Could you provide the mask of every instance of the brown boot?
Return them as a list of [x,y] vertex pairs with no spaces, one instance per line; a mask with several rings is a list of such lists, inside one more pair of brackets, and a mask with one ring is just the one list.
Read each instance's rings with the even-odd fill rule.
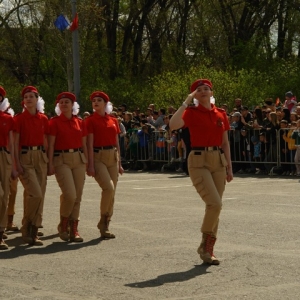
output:
[[3,235],[2,238],[3,240],[8,238],[7,233],[6,235],[3,231]]
[[33,224],[31,228],[32,238],[32,245],[41,246],[43,245],[43,242],[39,239],[38,234],[38,227],[34,225]]
[[15,216],[11,215],[6,216],[8,217],[8,223],[7,221],[6,231],[15,231],[13,232],[19,231],[19,229],[13,222],[13,217]]
[[211,265],[219,265],[220,263],[220,261],[214,256],[213,252],[213,248],[216,241],[216,238],[213,236],[209,234],[203,234],[202,240],[200,245],[197,251],[203,261],[203,262],[207,263]]
[[0,250],[7,250],[8,248],[8,246],[3,239],[3,235],[4,233],[2,230],[0,233]]
[[83,238],[79,235],[78,228],[78,222],[80,221],[76,220],[70,220],[70,241],[73,242],[83,242]]
[[100,221],[97,226],[100,231],[101,237],[102,238],[107,239],[111,239],[115,238],[115,235],[109,231],[109,221],[110,223],[109,217],[105,215],[101,215]]
[[59,236],[62,240],[67,241],[69,240],[69,233],[68,229],[69,223],[69,218],[65,217],[62,217],[61,215],[61,221],[59,225],[58,224],[58,228]]
[[24,221],[22,226],[20,230],[22,234],[22,239],[23,239],[25,243],[30,244],[34,243],[33,242],[33,240],[31,234],[31,223],[28,223]]

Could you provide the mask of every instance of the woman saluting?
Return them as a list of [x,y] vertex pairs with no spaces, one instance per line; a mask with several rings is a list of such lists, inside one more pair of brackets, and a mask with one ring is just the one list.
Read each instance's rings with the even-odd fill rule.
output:
[[[213,248],[216,241],[220,214],[222,206],[222,197],[225,187],[226,179],[229,183],[233,178],[229,145],[227,133],[229,126],[227,116],[225,111],[210,103],[210,99],[213,95],[212,88],[212,83],[206,79],[197,79],[191,86],[190,93],[182,105],[173,116],[170,121],[170,127],[173,130],[183,127],[189,128],[191,143],[191,151],[188,158],[188,167],[190,178],[198,193],[205,203],[206,207],[205,213],[201,229],[202,235],[202,240],[198,250],[200,257],[204,262],[215,265],[219,265],[219,261],[215,256],[213,252]],[[199,102],[199,106],[189,107],[194,98]]]

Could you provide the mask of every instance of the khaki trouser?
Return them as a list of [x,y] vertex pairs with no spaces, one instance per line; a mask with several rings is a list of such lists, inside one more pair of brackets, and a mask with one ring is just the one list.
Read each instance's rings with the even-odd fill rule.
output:
[[115,193],[117,185],[118,177],[118,156],[117,149],[113,149],[103,150],[94,153],[95,178],[102,190],[102,193],[100,207],[100,215],[106,215],[110,219],[113,214],[114,200]]
[[11,157],[9,153],[5,151],[0,151],[0,232],[4,231],[7,224],[7,207],[8,203],[9,187],[9,180],[11,175],[12,167],[12,162]]
[[29,223],[38,227],[42,224],[42,215],[43,211],[44,199],[46,189],[47,179],[47,167],[48,159],[45,152],[41,150],[23,150],[20,154],[20,162],[24,172],[24,174],[19,176],[21,182],[24,188],[24,214],[22,224],[26,226]]
[[225,166],[227,165],[226,159],[223,153],[218,150],[212,151],[198,151],[192,150],[189,155],[188,160],[188,166],[190,178],[198,193],[206,204],[206,208],[201,230],[202,233],[210,234],[215,237],[217,236],[219,217],[222,207],[222,196],[225,189],[226,179],[226,170]]
[[14,179],[10,178],[10,188],[8,202],[7,215],[14,215],[15,213],[15,203],[17,192],[18,179]]
[[84,154],[80,152],[74,152],[72,153],[61,153],[58,155],[55,154],[53,162],[54,163],[56,179],[61,189],[62,193],[60,197],[60,216],[67,218],[71,220],[79,220],[80,207],[85,179],[86,164],[87,162],[86,158]]

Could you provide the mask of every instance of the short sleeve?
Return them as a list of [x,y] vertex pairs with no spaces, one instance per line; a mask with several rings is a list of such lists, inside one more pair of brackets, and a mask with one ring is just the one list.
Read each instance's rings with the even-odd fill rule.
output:
[[186,108],[182,116],[183,122],[184,120],[185,127],[189,127],[191,119],[192,119],[191,116],[192,112],[190,108]]

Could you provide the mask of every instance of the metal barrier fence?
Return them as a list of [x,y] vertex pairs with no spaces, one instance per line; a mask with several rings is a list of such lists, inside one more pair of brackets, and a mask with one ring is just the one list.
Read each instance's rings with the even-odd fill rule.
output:
[[[228,135],[230,146],[232,163],[234,172],[243,173],[264,173],[268,174],[276,173],[296,173],[296,165],[295,160],[296,148],[291,138],[291,134],[294,129],[284,128],[277,130],[273,129],[229,130]],[[149,169],[153,164],[157,168],[175,170],[182,170],[189,153],[189,145],[186,145],[180,131],[181,130],[171,133],[165,130],[150,130],[145,128],[143,129],[135,129],[129,130],[125,137],[120,137],[120,144],[122,164],[132,169]]]

